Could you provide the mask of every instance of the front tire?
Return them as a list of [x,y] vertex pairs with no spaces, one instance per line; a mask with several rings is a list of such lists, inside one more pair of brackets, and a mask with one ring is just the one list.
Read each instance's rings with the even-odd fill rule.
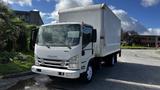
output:
[[81,75],[83,76],[82,77],[83,81],[85,81],[87,83],[91,82],[93,77],[93,68],[91,64],[89,64],[85,73]]

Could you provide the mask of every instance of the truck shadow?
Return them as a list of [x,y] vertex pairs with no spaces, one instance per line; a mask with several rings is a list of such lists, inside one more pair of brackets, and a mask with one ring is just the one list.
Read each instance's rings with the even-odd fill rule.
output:
[[36,77],[23,81],[18,82],[16,85],[8,89],[9,90],[76,90],[99,90],[123,90],[135,90],[136,88],[141,90],[142,89],[146,90],[147,89],[151,89],[156,90],[160,89],[160,67],[158,66],[151,66],[139,64],[129,63],[120,62],[114,67],[105,67],[100,70],[97,71],[92,82],[88,84],[83,83],[82,81],[78,79],[79,80],[61,79],[57,78],[54,80],[49,79],[47,76],[41,75],[37,75]]

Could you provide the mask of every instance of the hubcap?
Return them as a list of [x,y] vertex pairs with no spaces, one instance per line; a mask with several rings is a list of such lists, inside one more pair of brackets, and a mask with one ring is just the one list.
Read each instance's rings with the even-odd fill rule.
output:
[[92,73],[92,68],[93,67],[89,66],[87,72],[87,79],[90,80],[91,80],[93,72]]
[[113,55],[112,57],[112,65],[116,64],[115,63],[115,59]]

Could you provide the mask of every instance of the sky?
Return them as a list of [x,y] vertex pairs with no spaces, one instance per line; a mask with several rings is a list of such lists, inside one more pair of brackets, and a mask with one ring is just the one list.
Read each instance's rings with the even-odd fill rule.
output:
[[52,23],[58,20],[58,10],[72,8],[81,6],[85,6],[102,3],[106,3],[109,8],[114,12],[121,21],[123,30],[125,31],[129,31],[134,30],[140,33],[141,34],[145,34],[160,35],[160,0],[0,0],[8,3],[9,7],[15,10],[29,11],[31,10],[40,11],[40,14],[45,24],[46,23]]

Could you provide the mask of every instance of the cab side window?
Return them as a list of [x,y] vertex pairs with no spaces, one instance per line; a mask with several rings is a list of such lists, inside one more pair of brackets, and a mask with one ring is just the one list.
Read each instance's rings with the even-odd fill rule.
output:
[[83,31],[82,44],[82,48],[86,47],[92,40],[92,29],[94,28],[87,26],[83,26],[83,30],[82,33]]

